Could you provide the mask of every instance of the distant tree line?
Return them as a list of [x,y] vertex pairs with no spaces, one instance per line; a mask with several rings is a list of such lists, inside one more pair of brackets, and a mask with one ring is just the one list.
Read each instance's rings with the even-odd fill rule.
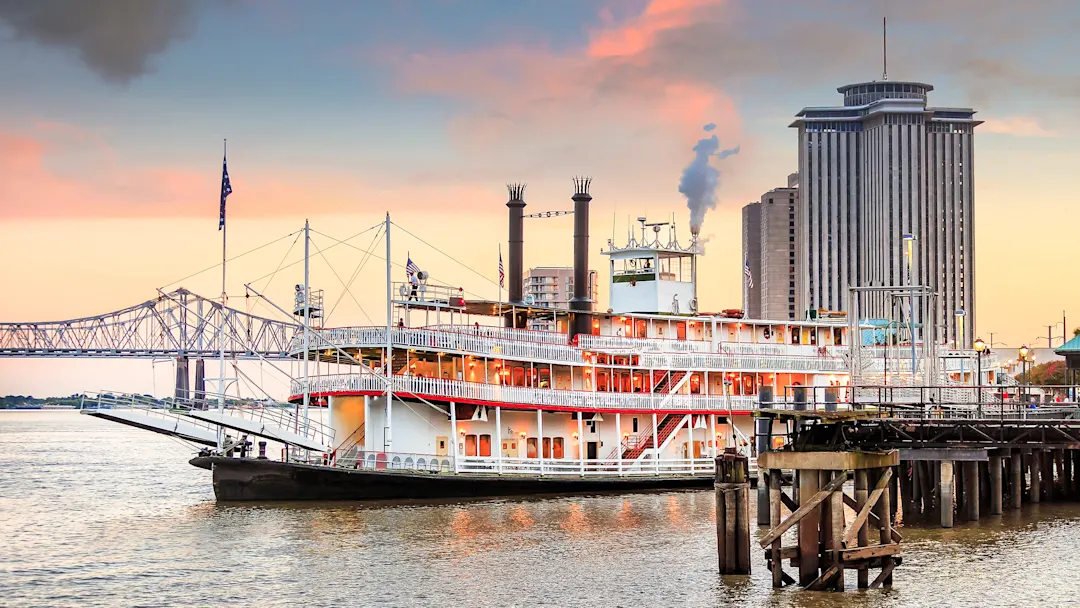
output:
[[28,405],[63,405],[78,406],[83,395],[79,394],[75,394],[67,397],[58,397],[38,398],[27,395],[9,395],[0,397],[0,409],[9,409],[27,406]]

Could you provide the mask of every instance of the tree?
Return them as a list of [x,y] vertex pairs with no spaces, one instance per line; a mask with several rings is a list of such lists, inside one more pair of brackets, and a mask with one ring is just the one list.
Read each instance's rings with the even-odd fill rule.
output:
[[1073,337],[1080,336],[1080,327],[1076,327],[1078,328],[1074,328],[1073,333]]
[[1030,379],[1023,377],[1022,383],[1038,386],[1059,385],[1065,384],[1065,362],[1060,360],[1049,362],[1034,366],[1026,374]]

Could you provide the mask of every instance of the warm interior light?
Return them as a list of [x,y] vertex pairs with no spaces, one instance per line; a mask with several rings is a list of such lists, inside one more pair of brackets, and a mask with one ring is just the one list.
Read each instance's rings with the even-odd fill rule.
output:
[[465,435],[466,433],[466,429],[462,428],[459,431],[459,432],[461,435]]
[[523,431],[521,433],[520,431],[520,436],[523,440],[526,436],[526,432],[524,431]]
[[572,438],[576,440],[579,436],[579,435],[576,431],[572,433]]

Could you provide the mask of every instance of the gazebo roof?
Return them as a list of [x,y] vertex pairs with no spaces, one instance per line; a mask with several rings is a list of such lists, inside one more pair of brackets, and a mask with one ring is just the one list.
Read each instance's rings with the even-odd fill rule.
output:
[[1056,354],[1064,356],[1074,355],[1080,355],[1080,335],[1077,335],[1054,351]]

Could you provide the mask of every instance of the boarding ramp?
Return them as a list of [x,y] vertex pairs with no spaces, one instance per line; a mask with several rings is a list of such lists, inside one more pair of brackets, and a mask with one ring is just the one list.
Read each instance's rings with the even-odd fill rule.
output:
[[332,430],[326,425],[314,420],[304,421],[298,418],[294,405],[268,400],[241,400],[234,397],[225,399],[225,408],[217,408],[217,396],[211,393],[200,399],[156,399],[149,396],[109,392],[101,392],[85,397],[81,413],[176,437],[204,445],[217,446],[217,429],[222,428],[279,442],[293,447],[322,452],[332,445]]

